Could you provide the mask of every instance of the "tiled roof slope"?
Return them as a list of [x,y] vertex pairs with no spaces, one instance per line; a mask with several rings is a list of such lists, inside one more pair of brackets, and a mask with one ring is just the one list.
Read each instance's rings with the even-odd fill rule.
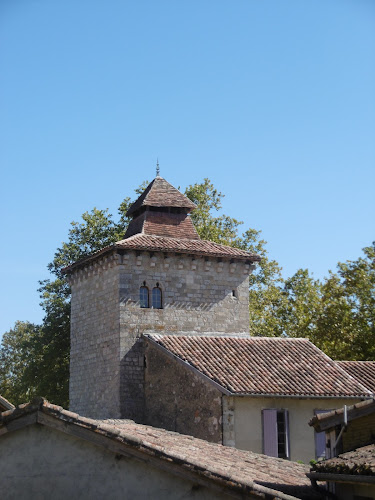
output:
[[92,255],[79,260],[63,269],[63,272],[68,273],[74,269],[83,266],[98,257],[115,250],[127,250],[159,252],[172,252],[180,254],[186,254],[207,257],[214,257],[226,259],[234,259],[242,261],[257,262],[261,260],[261,256],[236,248],[227,246],[204,240],[185,239],[139,234],[135,235],[120,241],[112,245],[106,247]]
[[244,338],[239,337],[158,335],[154,334],[144,336],[187,363],[231,393],[235,394],[322,397],[353,397],[370,396],[370,392],[350,376],[332,360],[306,339],[254,337]]
[[375,443],[367,446],[359,448],[355,450],[341,454],[337,457],[322,461],[320,461],[313,465],[313,472],[336,474],[352,475],[363,476],[363,475],[370,476],[375,476]]
[[338,364],[348,373],[359,382],[375,393],[375,361],[337,361]]
[[144,212],[130,222],[125,235],[125,239],[136,234],[141,233],[148,235],[150,235],[188,239],[199,239],[199,236],[189,216],[184,213],[171,213],[169,214],[157,212]]
[[[201,240],[190,218],[187,213],[197,206],[161,177],[157,177],[149,185],[138,199],[130,208],[126,214],[134,216],[126,232],[124,239],[102,249],[89,256],[85,257],[66,267],[62,271],[68,274],[77,268],[82,267],[105,254],[118,250],[129,250],[159,252],[168,252],[226,259],[233,259],[252,262],[260,262],[261,256],[240,249],[207,241]],[[182,213],[172,211],[168,208],[187,209]],[[157,209],[155,210],[141,210],[143,206]]]
[[128,210],[126,215],[129,216],[135,213],[141,208],[146,206],[159,207],[165,207],[186,208],[188,212],[197,207],[194,203],[181,193],[164,179],[161,177],[156,177],[147,187],[141,195]]
[[[308,469],[305,465],[207,442],[193,437],[134,423],[128,420],[95,420],[83,417],[42,400],[34,400],[33,402],[2,414],[0,418],[0,436],[7,432],[7,426],[15,420],[35,413],[49,416],[63,422],[66,428],[76,426],[93,432],[95,439],[95,434],[103,436],[117,443],[116,453],[121,453],[122,446],[126,455],[133,449],[147,460],[160,461],[162,468],[169,470],[170,466],[179,467],[183,476],[184,472],[219,484],[226,491],[245,495],[241,498],[253,497],[283,499],[315,499],[322,498],[320,494],[312,488],[310,482],[305,475]],[[36,421],[48,425],[50,421],[37,417]],[[175,474],[176,468],[171,468],[171,472]],[[25,424],[30,424],[30,419]]]
[[206,256],[228,258],[234,258],[242,260],[259,261],[260,257],[257,255],[240,249],[219,244],[210,241],[202,240],[185,239],[165,237],[150,235],[138,234],[115,243],[115,247],[120,249],[141,250],[183,253]]

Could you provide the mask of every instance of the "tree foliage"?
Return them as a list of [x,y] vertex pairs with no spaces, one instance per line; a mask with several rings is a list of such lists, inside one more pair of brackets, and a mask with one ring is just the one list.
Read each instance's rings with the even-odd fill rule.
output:
[[224,195],[216,190],[210,180],[206,178],[202,183],[189,186],[184,194],[197,205],[191,216],[193,222],[201,239],[213,241],[217,243],[236,247],[260,255],[262,259],[255,271],[250,276],[250,331],[252,335],[277,336],[282,333],[274,313],[281,305],[283,298],[281,291],[282,282],[281,269],[277,262],[268,258],[265,241],[259,237],[261,232],[251,228],[240,234],[241,221],[226,215],[216,215],[222,208],[222,199]]
[[36,394],[45,396],[50,401],[68,408],[69,378],[70,323],[70,287],[62,271],[64,267],[95,252],[123,238],[128,224],[126,213],[130,205],[130,198],[125,198],[118,209],[119,221],[115,223],[112,216],[107,210],[94,209],[83,214],[81,222],[72,222],[68,235],[68,240],[58,248],[51,263],[47,265],[52,277],[40,282],[41,305],[45,312],[42,325],[38,326],[27,323],[17,322],[15,328],[4,334],[0,352],[0,393],[14,402],[26,401]]
[[317,321],[321,344],[335,359],[371,360],[375,359],[375,241],[372,245],[363,249],[364,255],[356,260],[337,264],[337,273],[331,273],[322,285],[322,309]]
[[191,218],[201,239],[208,240],[225,245],[235,245],[238,235],[238,229],[242,222],[230,217],[226,215],[215,216],[216,212],[220,211],[222,207],[221,199],[225,196],[216,190],[210,180],[206,178],[202,183],[188,186],[185,192],[186,196],[198,206],[191,214]]
[[333,359],[352,360],[375,360],[375,243],[363,249],[364,255],[356,260],[337,264],[337,272],[330,271],[328,277],[321,281],[313,279],[306,270],[299,270],[290,278],[286,280],[283,289],[285,300],[282,308],[278,311],[279,319],[285,334],[292,337],[307,337]]
[[320,314],[321,310],[321,282],[311,277],[307,269],[299,269],[293,276],[285,280],[283,287],[283,301],[282,306],[278,312],[279,320],[282,325],[285,334],[291,337],[308,337],[313,343],[317,343],[318,337],[316,321]]
[[30,376],[29,371],[30,365],[34,360],[32,359],[35,353],[32,352],[32,347],[40,332],[40,326],[27,322],[17,321],[13,329],[11,329],[3,335],[0,353],[0,394],[15,404],[27,401],[36,394],[36,381]]
[[[275,336],[308,337],[329,355],[337,359],[374,359],[375,270],[374,266],[375,252],[374,244],[364,249],[364,256],[355,261],[339,263],[337,273],[332,273],[322,282],[311,277],[307,269],[300,269],[290,278],[283,280],[279,264],[267,256],[266,243],[260,236],[260,231],[250,228],[241,233],[242,222],[221,213],[223,194],[216,190],[208,178],[201,183],[188,186],[185,193],[197,206],[191,217],[201,238],[222,244],[234,246],[260,255],[262,259],[254,273],[250,275],[250,331],[252,335]],[[126,197],[119,206],[117,222],[107,210],[94,209],[83,214],[81,222],[71,222],[67,240],[57,250],[52,261],[47,265],[52,277],[41,282],[39,290],[45,315],[42,325],[36,325],[26,322],[17,322],[14,328],[4,334],[0,350],[0,393],[14,403],[23,402],[40,393],[54,403],[68,407],[70,316],[70,288],[61,269],[70,264],[122,239],[129,221],[125,215],[132,201]],[[136,191],[136,197],[142,192],[148,183],[144,182]]]

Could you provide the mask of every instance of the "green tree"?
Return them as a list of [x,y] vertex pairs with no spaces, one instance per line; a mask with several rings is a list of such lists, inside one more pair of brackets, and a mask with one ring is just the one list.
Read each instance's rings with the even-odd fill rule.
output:
[[[365,256],[354,262],[338,263],[338,274],[333,273],[322,283],[310,277],[307,270],[301,270],[284,282],[281,275],[281,269],[276,261],[268,258],[265,241],[260,238],[260,231],[251,228],[240,234],[242,222],[234,218],[221,214],[223,194],[216,190],[208,178],[201,183],[189,186],[184,193],[198,206],[191,216],[201,238],[247,250],[260,255],[262,259],[250,277],[250,331],[252,335],[273,336],[307,336],[330,356],[343,359],[373,359],[375,354],[374,342],[375,278],[374,262],[375,246],[364,248]],[[17,322],[14,328],[4,335],[0,349],[0,393],[15,403],[28,400],[36,394],[41,394],[55,403],[68,407],[70,316],[70,287],[61,269],[123,238],[129,221],[125,215],[131,203],[129,198],[125,198],[118,209],[118,222],[105,210],[94,209],[84,213],[80,222],[72,222],[67,241],[58,248],[48,268],[52,278],[40,282],[41,304],[46,314],[40,326],[25,322]],[[144,182],[135,192],[138,196],[146,186]]]
[[375,248],[374,244],[363,249],[364,255],[356,260],[338,264],[336,273],[330,271],[328,277],[321,281],[313,279],[306,270],[298,270],[295,275],[285,281],[283,292],[285,299],[281,307],[277,312],[280,327],[284,330],[284,335],[292,337],[307,337],[328,355],[334,359],[351,360],[375,360]]
[[185,191],[186,196],[198,206],[191,214],[191,218],[201,239],[205,240],[209,240],[220,244],[236,246],[236,242],[238,238],[238,229],[242,222],[228,216],[224,215],[215,216],[216,213],[221,210],[222,206],[221,200],[225,196],[216,190],[209,179],[206,177],[202,183],[188,186]]
[[63,268],[123,238],[128,224],[126,213],[130,205],[130,198],[125,198],[118,209],[119,220],[116,224],[108,210],[100,210],[95,208],[90,212],[85,212],[82,216],[82,222],[72,222],[68,235],[68,241],[63,243],[61,247],[57,249],[53,261],[47,266],[53,277],[40,283],[41,304],[46,313],[40,330],[40,334],[35,340],[33,347],[35,352],[41,353],[39,364],[32,363],[29,370],[30,378],[38,380],[38,394],[41,394],[51,401],[59,403],[64,407],[68,407],[69,378],[70,322],[70,287],[63,272]]
[[0,392],[14,402],[23,402],[40,393],[52,402],[68,407],[69,377],[70,321],[70,287],[62,271],[64,267],[101,249],[123,238],[128,224],[126,213],[130,205],[130,199],[126,198],[119,207],[119,220],[116,224],[108,210],[94,209],[83,214],[81,222],[72,222],[68,235],[68,241],[63,243],[57,250],[52,261],[48,266],[52,278],[40,282],[39,290],[45,314],[42,325],[38,326],[29,323],[17,322],[15,328],[4,334],[0,350]]
[[251,335],[270,336],[279,336],[283,333],[278,316],[278,312],[284,301],[282,290],[283,281],[279,264],[274,260],[269,260],[266,249],[266,241],[260,238],[261,231],[250,229],[241,234],[239,230],[242,222],[226,215],[216,215],[222,208],[222,199],[224,195],[216,190],[210,180],[206,178],[202,183],[189,186],[184,194],[197,205],[191,216],[198,233],[202,239],[213,241],[222,244],[236,247],[260,255],[262,259],[250,277],[250,331]]
[[236,246],[257,254],[261,256],[261,261],[257,265],[254,271],[249,278],[249,294],[250,334],[256,336],[279,336],[283,335],[283,329],[279,319],[279,312],[283,305],[285,300],[282,291],[284,281],[281,273],[282,269],[279,265],[276,260],[269,259],[266,247],[267,242],[260,238],[261,231],[253,229],[248,229],[237,242]]
[[372,245],[363,249],[364,255],[356,260],[338,264],[336,273],[331,273],[324,283],[322,289],[322,311],[317,323],[319,334],[318,345],[323,347],[330,356],[336,359],[369,360],[375,359],[375,242]]
[[[35,339],[39,336],[40,330],[40,326],[27,322],[17,321],[13,329],[11,329],[3,335],[0,351],[0,394],[15,404],[27,401],[36,394],[36,381],[29,378],[29,366],[33,362],[31,348]],[[35,361],[38,362],[39,357],[37,353],[38,359]]]
[[308,338],[315,344],[318,338],[317,330],[317,320],[321,313],[321,303],[322,299],[321,282],[310,276],[308,269],[299,269],[292,277],[285,280],[283,291],[284,299],[283,304],[279,311],[279,318],[286,335],[292,337],[301,337]]
[[[51,401],[67,407],[68,403],[70,319],[70,287],[62,271],[63,268],[123,238],[129,221],[125,215],[131,203],[129,198],[125,198],[118,210],[118,222],[105,210],[94,209],[83,214],[81,222],[72,222],[67,241],[58,248],[48,268],[52,278],[40,282],[41,305],[46,313],[41,327],[35,327],[27,341],[27,353],[25,343],[11,331],[8,336],[14,335],[15,344],[19,343],[19,360],[23,359],[26,365],[21,377],[14,381],[13,390],[20,379],[20,398],[24,399],[35,394],[42,394]],[[239,235],[240,221],[225,215],[217,215],[222,208],[221,201],[224,195],[216,190],[208,178],[202,182],[188,187],[185,194],[197,204],[197,209],[193,212],[192,217],[200,237],[223,244],[236,246],[262,255],[263,259],[259,268],[251,278],[252,296],[250,311],[254,326],[252,330],[254,334],[274,334],[276,326],[272,313],[280,298],[279,286],[281,282],[280,268],[276,262],[267,259],[264,241],[259,239],[260,232],[250,229],[244,235]],[[13,359],[3,345],[2,349],[4,366],[12,366]],[[136,191],[137,197],[144,189],[148,183],[144,182]],[[4,390],[4,394],[11,394]]]

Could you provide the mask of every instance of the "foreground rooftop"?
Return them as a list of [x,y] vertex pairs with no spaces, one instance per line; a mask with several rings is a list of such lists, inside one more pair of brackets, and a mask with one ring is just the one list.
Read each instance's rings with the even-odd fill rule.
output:
[[[364,485],[368,488],[375,485],[375,443],[367,446],[361,447],[349,452],[342,453],[337,457],[322,461],[314,464],[311,471],[307,476],[313,481],[327,481],[341,483],[348,484],[355,484]],[[353,497],[355,498],[373,498],[368,495],[364,496]],[[370,496],[373,490],[366,489]]]
[[128,420],[95,420],[83,417],[41,399],[35,399],[34,401],[3,413],[0,417],[0,436],[34,423],[48,426],[92,441],[96,444],[102,443],[107,449],[111,449],[110,443],[114,443],[114,452],[126,455],[135,456],[155,466],[160,466],[180,475],[188,474],[199,480],[217,483],[236,496],[258,498],[266,498],[295,499],[308,499],[321,498],[320,493],[313,489],[306,475],[309,467],[297,463],[214,444],[192,437],[135,423]]

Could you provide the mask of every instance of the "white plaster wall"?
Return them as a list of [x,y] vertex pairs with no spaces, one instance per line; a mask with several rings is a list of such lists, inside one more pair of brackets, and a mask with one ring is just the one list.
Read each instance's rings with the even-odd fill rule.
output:
[[181,478],[132,458],[123,457],[101,447],[38,424],[36,424],[0,437],[1,491],[1,498],[5,500],[48,500],[53,499],[86,500],[107,499],[114,500],[161,499],[159,500],[197,499],[208,500],[229,498],[227,495],[201,487],[188,480]]
[[234,403],[234,424],[235,447],[240,449],[249,450],[258,453],[263,453],[262,409],[272,408],[277,409],[287,409],[289,413],[290,445],[291,460],[295,461],[300,460],[307,464],[311,459],[315,459],[315,449],[314,430],[308,425],[308,421],[314,416],[314,410],[331,409],[339,408],[360,401],[359,399],[319,399],[248,397],[233,397]]

